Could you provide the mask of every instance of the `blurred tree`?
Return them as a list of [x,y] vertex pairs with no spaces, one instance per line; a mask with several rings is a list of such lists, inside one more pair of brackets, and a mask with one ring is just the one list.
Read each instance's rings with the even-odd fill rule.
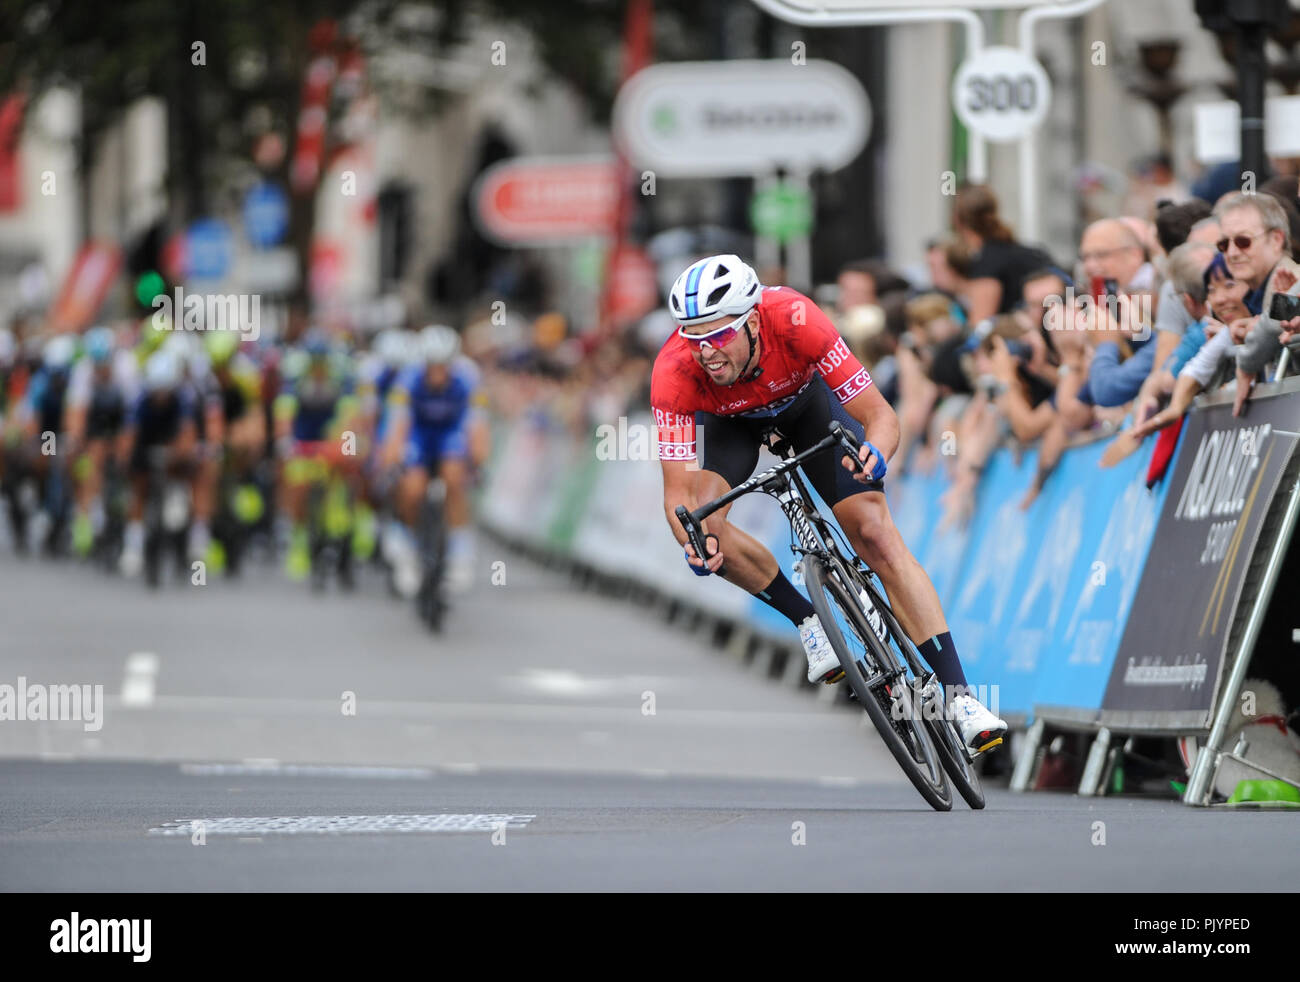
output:
[[[65,86],[80,94],[81,116],[76,152],[80,174],[89,173],[105,134],[140,97],[163,98],[168,113],[167,224],[174,229],[210,211],[257,172],[252,161],[260,139],[270,133],[283,141],[284,150],[259,169],[287,186],[306,68],[313,54],[311,30],[323,21],[334,21],[358,40],[367,57],[403,46],[434,58],[465,42],[476,25],[509,22],[532,36],[544,66],[586,100],[593,119],[607,119],[617,87],[624,3],[614,0],[437,0],[403,3],[398,0],[224,0],[216,4],[163,0],[0,0],[0,94],[23,91],[29,111],[50,88]],[[707,57],[718,48],[717,17],[701,18],[701,10],[717,11],[749,0],[655,0],[655,48],[662,60]],[[293,194],[289,234],[305,272],[315,218],[315,194]],[[440,111],[447,97],[433,86],[418,106],[403,105],[403,111]],[[89,183],[81,181],[81,233],[89,233]],[[329,123],[338,121],[333,104]]]

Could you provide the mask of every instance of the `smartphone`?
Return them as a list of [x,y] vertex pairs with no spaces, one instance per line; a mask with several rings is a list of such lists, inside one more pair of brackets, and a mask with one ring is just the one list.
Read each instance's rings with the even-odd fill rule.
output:
[[1287,321],[1300,316],[1300,297],[1286,294],[1275,294],[1272,299],[1268,315],[1273,319],[1279,321]]

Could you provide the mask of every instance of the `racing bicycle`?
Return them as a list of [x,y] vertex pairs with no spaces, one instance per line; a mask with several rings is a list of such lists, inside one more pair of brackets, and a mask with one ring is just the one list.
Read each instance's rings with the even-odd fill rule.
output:
[[819,454],[841,450],[858,466],[859,440],[838,421],[831,421],[829,435],[797,455],[786,438],[774,429],[767,432],[768,445],[782,461],[715,499],[691,510],[679,505],[675,513],[697,555],[707,557],[706,540],[717,536],[706,534],[702,523],[708,516],[744,495],[759,491],[775,497],[791,525],[791,544],[814,608],[846,676],[854,700],[863,708],[889,750],[920,795],[937,811],[951,810],[953,799],[948,779],[973,809],[985,807],[979,776],[954,720],[945,712],[942,688],[893,613],[877,576],[842,538],[842,534],[817,509],[798,467]]

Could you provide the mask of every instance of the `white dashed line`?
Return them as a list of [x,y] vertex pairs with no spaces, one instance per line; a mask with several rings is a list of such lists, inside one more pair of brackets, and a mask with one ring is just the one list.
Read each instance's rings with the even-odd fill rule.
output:
[[200,826],[205,835],[234,835],[242,838],[277,835],[433,832],[494,832],[502,827],[515,830],[525,828],[536,816],[532,814],[522,815],[494,814],[438,814],[428,815],[283,816],[177,820],[149,829],[151,835],[189,837]]
[[159,660],[156,654],[149,652],[134,652],[128,656],[120,700],[123,708],[148,708],[153,705],[155,697],[155,680],[158,670]]

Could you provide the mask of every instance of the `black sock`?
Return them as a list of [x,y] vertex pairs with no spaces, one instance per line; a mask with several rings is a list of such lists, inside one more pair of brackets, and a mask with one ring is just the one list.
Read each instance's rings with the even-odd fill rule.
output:
[[757,591],[754,595],[790,620],[797,627],[808,617],[814,615],[814,609],[811,604],[790,582],[779,569],[775,577],[763,590]]
[[967,688],[967,682],[956,649],[949,632],[944,632],[917,646],[919,653],[934,671],[939,681],[945,688],[958,685]]

